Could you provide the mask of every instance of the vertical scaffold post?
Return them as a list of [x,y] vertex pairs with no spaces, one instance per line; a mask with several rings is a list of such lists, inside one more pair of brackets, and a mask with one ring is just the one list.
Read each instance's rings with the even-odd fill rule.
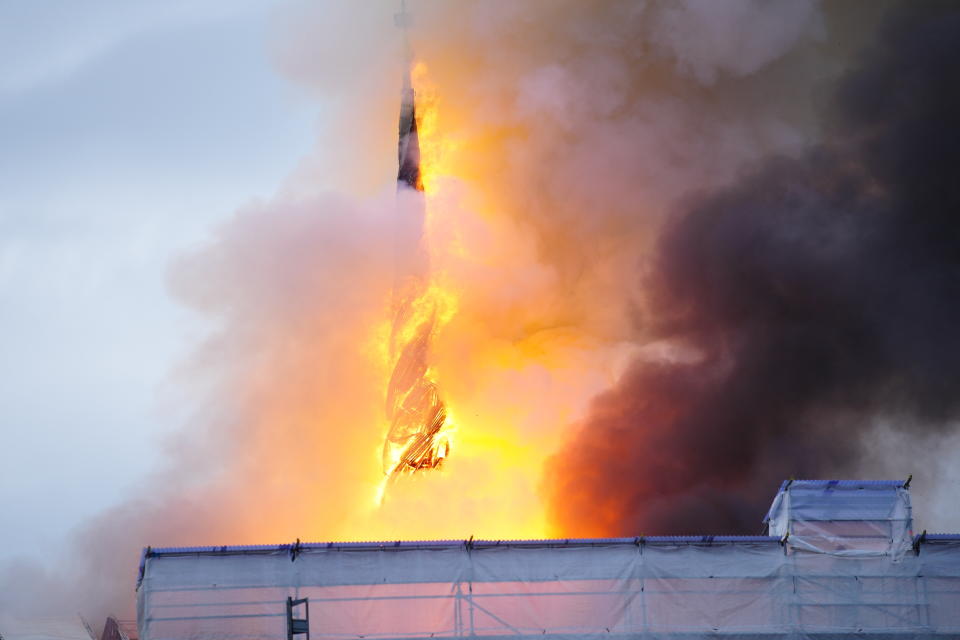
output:
[[[310,640],[309,607],[308,598],[294,599],[288,596],[286,604],[287,636],[287,640],[294,640],[294,636],[299,635],[305,635],[305,640]],[[301,605],[304,605],[304,618],[294,618],[294,608]]]

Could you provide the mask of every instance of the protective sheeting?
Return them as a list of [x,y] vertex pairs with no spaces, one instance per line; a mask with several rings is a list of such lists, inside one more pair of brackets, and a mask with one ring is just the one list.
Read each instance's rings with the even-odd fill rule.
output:
[[909,536],[912,525],[908,485],[902,482],[788,481],[780,488],[766,519],[772,537],[671,537],[551,541],[475,542],[471,541],[321,544],[145,550],[139,583],[138,618],[141,640],[262,640],[288,637],[287,598],[307,599],[310,639],[492,637],[549,636],[553,638],[618,637],[641,638],[830,638],[846,636],[894,638],[960,638],[960,535]]
[[32,616],[18,617],[12,610],[0,611],[0,637],[4,640],[95,640],[96,636],[85,626],[85,622],[78,616],[72,620],[59,617],[44,618]]
[[848,556],[901,555],[911,549],[913,540],[911,503],[908,488],[904,482],[894,481],[791,480],[783,483],[765,519],[770,535],[789,539],[792,547],[817,552]]
[[311,638],[415,638],[546,635],[555,637],[616,636],[655,638],[761,637],[818,638],[871,633],[887,638],[960,637],[960,536],[929,539],[903,556],[848,557],[802,551],[772,538],[659,538],[595,541],[492,543],[426,543],[326,545],[150,551],[145,558],[139,594],[140,637],[144,640],[280,638],[286,637],[286,597],[308,598]]

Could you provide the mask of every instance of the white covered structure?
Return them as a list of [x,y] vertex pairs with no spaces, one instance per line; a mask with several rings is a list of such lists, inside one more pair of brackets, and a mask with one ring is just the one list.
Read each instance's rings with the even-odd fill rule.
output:
[[909,493],[903,482],[797,481],[783,483],[767,517],[770,537],[660,537],[580,540],[341,543],[267,546],[145,549],[138,589],[138,621],[141,640],[293,639],[503,637],[602,638],[960,638],[960,535],[912,535]]

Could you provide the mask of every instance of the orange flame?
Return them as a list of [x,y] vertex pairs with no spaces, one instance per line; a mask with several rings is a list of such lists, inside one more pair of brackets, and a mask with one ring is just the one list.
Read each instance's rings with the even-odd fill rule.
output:
[[[467,90],[449,79],[464,75],[419,65],[415,69],[425,207],[424,237],[430,273],[411,300],[413,319],[434,318],[426,378],[442,392],[447,411],[446,442],[438,442],[435,455],[444,459],[442,466],[427,473],[401,474],[386,487],[382,457],[384,433],[383,395],[393,371],[390,274],[393,236],[385,226],[395,218],[392,199],[367,206],[327,199],[317,206],[332,212],[320,218],[311,211],[274,207],[237,219],[227,246],[262,252],[263,259],[235,261],[232,253],[215,249],[202,256],[213,276],[235,278],[242,328],[252,315],[259,319],[254,332],[237,332],[245,353],[264,354],[255,366],[238,368],[230,398],[244,401],[243,450],[197,504],[226,504],[223,514],[245,514],[242,519],[210,511],[210,522],[186,528],[168,544],[255,543],[285,539],[358,540],[461,538],[542,538],[552,534],[540,485],[542,468],[593,395],[609,385],[615,373],[609,363],[622,360],[594,317],[579,316],[588,308],[544,256],[535,234],[519,226],[516,208],[527,202],[498,163],[509,150],[474,105],[456,104]],[[334,233],[337,241],[299,255],[295,271],[288,260],[265,259],[300,245],[303,237],[327,239]],[[304,307],[276,308],[275,283],[292,281]],[[410,341],[419,323],[403,323],[393,341]],[[265,265],[278,273],[260,274]],[[392,118],[395,104],[382,115]]]
[[[561,327],[537,327],[521,315],[498,323],[512,328],[514,335],[499,335],[483,322],[490,314],[490,272],[508,275],[513,269],[534,281],[520,284],[532,292],[554,285],[548,274],[528,266],[537,262],[534,247],[519,243],[509,221],[468,193],[463,178],[478,172],[466,146],[444,134],[442,101],[424,63],[418,61],[413,70],[421,165],[426,211],[424,232],[430,265],[429,284],[412,304],[411,320],[403,327],[400,340],[413,340],[416,328],[429,317],[435,319],[428,379],[442,390],[447,409],[443,454],[453,451],[442,467],[421,477],[407,476],[394,480],[386,491],[387,480],[379,481],[373,491],[375,508],[361,530],[377,538],[376,531],[390,531],[386,537],[427,538],[475,535],[493,538],[543,538],[550,533],[538,486],[543,461],[554,450],[562,430],[575,416],[579,399],[610,381],[606,378],[585,381],[575,355],[580,346],[575,332]],[[383,322],[376,334],[383,371],[390,371],[390,322]],[[528,300],[517,299],[518,309]]]
[[[399,152],[398,200],[415,192],[414,202],[420,205],[405,214],[412,214],[413,229],[421,234],[414,246],[407,246],[401,241],[398,249],[397,278],[388,353],[392,373],[386,389],[385,407],[388,424],[382,455],[384,472],[392,481],[400,474],[439,468],[450,451],[448,432],[448,411],[440,389],[430,372],[430,348],[435,333],[448,319],[454,304],[441,304],[450,297],[448,293],[440,291],[432,282],[424,244],[423,226],[426,216],[426,194],[419,129],[426,126],[428,135],[434,128],[434,111],[425,107],[423,99],[418,100],[415,85],[405,89],[401,106]],[[429,159],[436,155],[431,144],[424,144]],[[423,76],[422,64],[418,75]],[[426,142],[435,136],[425,137]],[[378,493],[383,496],[383,487]]]

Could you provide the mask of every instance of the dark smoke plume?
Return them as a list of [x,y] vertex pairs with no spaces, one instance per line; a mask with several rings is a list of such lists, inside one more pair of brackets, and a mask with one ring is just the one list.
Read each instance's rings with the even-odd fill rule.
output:
[[596,398],[579,432],[547,466],[546,479],[556,525],[568,534],[759,533],[762,514],[778,481],[787,477],[836,477],[855,473],[865,439],[880,420],[924,438],[945,433],[960,419],[960,64],[960,6],[911,5],[890,15],[875,41],[837,88],[827,142],[798,159],[773,159],[729,189],[697,198],[666,224],[644,277],[649,314],[656,338],[669,345],[667,357],[636,361],[615,387]]

